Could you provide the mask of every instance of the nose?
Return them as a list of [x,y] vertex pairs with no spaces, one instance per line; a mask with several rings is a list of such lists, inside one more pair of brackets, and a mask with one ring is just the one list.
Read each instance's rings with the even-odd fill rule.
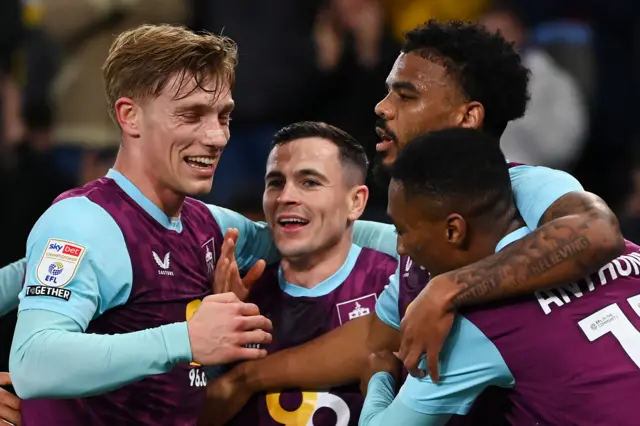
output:
[[224,148],[228,142],[229,137],[229,133],[219,126],[211,126],[204,131],[203,143],[206,146],[218,148]]
[[376,105],[374,110],[377,116],[381,118],[386,121],[394,118],[393,110],[391,104],[389,97],[391,95],[387,95]]
[[297,190],[293,184],[288,181],[282,188],[278,196],[277,200],[279,204],[288,205],[294,205],[299,204],[299,199]]

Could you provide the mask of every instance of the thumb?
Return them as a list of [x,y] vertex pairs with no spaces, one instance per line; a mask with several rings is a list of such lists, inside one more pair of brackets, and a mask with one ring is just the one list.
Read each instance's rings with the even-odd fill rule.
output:
[[9,385],[13,382],[11,382],[10,374],[7,372],[0,372],[0,385]]
[[252,267],[242,279],[243,285],[247,288],[251,288],[256,281],[260,278],[264,271],[266,267],[266,262],[260,258]]

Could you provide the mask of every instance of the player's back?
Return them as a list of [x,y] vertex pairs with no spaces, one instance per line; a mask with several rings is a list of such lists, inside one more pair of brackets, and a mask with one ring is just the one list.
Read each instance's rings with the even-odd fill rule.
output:
[[[255,303],[259,306],[262,314],[271,319],[273,326],[273,342],[265,348],[270,353],[300,345],[324,334],[354,319],[374,313],[377,297],[382,291],[395,270],[398,261],[382,253],[353,245],[345,264],[333,276],[311,289],[306,289],[286,283],[279,273],[277,265],[269,267],[259,282],[254,285],[248,301]],[[240,413],[229,424],[233,426],[257,425],[262,426],[296,425],[333,426],[357,426],[363,399],[358,385],[350,385],[323,391],[307,391],[291,390],[280,393],[262,394],[255,395]]]
[[513,425],[604,426],[630,426],[638,424],[635,396],[640,394],[640,247],[627,241],[624,254],[611,262],[591,276],[581,281],[514,300],[485,307],[462,311],[463,315],[482,331],[496,346],[515,380],[515,384],[509,395],[513,407],[507,416]]
[[[135,200],[126,193],[114,180],[104,178],[62,195],[56,202],[75,197],[84,197],[101,207],[117,224],[124,238],[123,250],[128,251],[132,272],[129,295],[124,301],[103,312],[96,312],[85,332],[96,334],[116,334],[133,332],[184,321],[195,311],[201,299],[211,292],[209,277],[213,271],[215,260],[213,254],[219,251],[222,238],[219,227],[206,205],[191,199],[186,199],[181,215],[181,231],[168,229],[159,223]],[[159,424],[175,426],[195,425],[206,391],[206,380],[199,366],[179,363],[168,373],[152,376],[110,392],[88,398],[68,400],[25,400],[22,406],[24,424],[38,426],[154,425]],[[45,251],[41,265],[48,266],[47,255],[53,259],[55,254]],[[115,272],[105,268],[107,279],[116,276]],[[27,287],[27,296],[32,291],[44,286]],[[105,292],[108,282],[100,282],[101,291]],[[110,259],[99,259],[109,265]]]

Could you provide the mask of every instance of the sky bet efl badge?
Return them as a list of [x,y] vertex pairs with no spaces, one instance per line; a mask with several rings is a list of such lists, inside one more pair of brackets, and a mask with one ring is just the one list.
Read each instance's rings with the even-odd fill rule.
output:
[[86,251],[85,247],[78,244],[56,239],[50,239],[43,254],[37,269],[37,277],[39,282],[45,286],[61,288],[68,284],[72,280],[76,273],[78,267]]

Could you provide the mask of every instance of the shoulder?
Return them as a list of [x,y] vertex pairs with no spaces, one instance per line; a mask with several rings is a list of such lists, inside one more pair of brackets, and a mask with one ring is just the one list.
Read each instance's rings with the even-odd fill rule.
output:
[[511,163],[512,165],[509,170],[510,175],[514,188],[514,192],[520,185],[533,186],[544,186],[551,183],[560,184],[571,184],[575,186],[577,191],[583,189],[578,180],[567,172],[542,166],[534,166],[521,164]]
[[363,247],[362,246],[358,260],[358,266],[368,270],[374,273],[378,273],[382,274],[387,278],[395,273],[398,267],[398,260],[394,257],[380,251],[369,248]]
[[99,256],[114,259],[121,257],[120,253],[127,253],[126,243],[120,227],[110,214],[99,205],[90,200],[85,196],[73,196],[62,199],[51,206],[39,219],[28,238],[27,245],[28,256],[31,261],[35,257],[51,256],[56,257],[59,252],[65,255],[72,255],[76,254],[79,261],[86,256],[95,257],[99,252]]

